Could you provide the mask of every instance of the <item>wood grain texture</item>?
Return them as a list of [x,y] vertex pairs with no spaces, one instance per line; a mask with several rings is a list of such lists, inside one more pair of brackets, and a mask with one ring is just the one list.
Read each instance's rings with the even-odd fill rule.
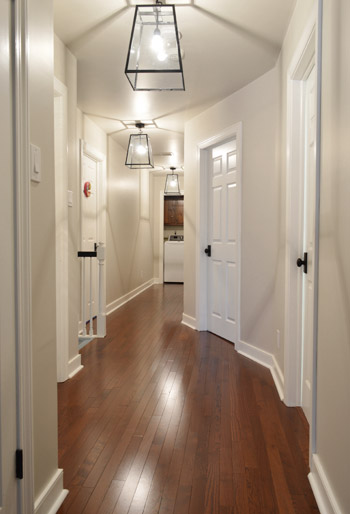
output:
[[70,492],[58,514],[250,514],[283,513],[305,514],[319,512],[308,482],[308,427],[300,409],[287,407],[280,401],[269,370],[236,353],[232,344],[210,333],[194,331],[181,324],[183,285],[170,284],[150,288],[108,317],[106,339],[93,341],[81,350],[84,369],[70,380],[58,386],[59,422],[59,467],[64,468],[64,485]]

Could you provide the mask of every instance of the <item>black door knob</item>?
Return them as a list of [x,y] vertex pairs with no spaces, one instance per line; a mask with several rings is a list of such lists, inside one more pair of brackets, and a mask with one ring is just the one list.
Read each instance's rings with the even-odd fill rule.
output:
[[206,249],[203,251],[208,255],[206,256],[211,257],[211,245],[208,245]]
[[304,259],[298,258],[296,262],[297,266],[299,267],[303,266],[304,268],[303,270],[305,274],[307,273],[308,265],[308,255],[305,251],[304,253]]

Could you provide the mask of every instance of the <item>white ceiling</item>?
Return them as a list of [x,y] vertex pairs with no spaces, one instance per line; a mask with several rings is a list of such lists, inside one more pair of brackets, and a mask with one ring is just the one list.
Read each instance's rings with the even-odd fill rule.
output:
[[[184,122],[214,103],[236,91],[273,67],[277,58],[296,0],[179,0],[164,2],[175,4],[179,30],[182,34],[181,47],[185,54],[183,62],[186,91],[137,92],[133,91],[124,73],[135,5],[155,3],[149,0],[54,0],[55,32],[78,59],[78,105],[83,112],[93,115],[95,121],[126,149],[131,130],[125,129],[120,120],[154,120],[157,127],[149,129],[156,165],[183,165],[183,134]],[[172,157],[162,157],[157,154],[172,152]]]

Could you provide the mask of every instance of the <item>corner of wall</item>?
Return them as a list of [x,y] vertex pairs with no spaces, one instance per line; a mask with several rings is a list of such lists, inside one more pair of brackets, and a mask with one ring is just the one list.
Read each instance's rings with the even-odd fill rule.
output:
[[281,401],[284,401],[284,376],[274,355],[259,348],[249,344],[243,341],[240,341],[234,345],[237,352],[246,357],[252,360],[265,367],[269,368]]

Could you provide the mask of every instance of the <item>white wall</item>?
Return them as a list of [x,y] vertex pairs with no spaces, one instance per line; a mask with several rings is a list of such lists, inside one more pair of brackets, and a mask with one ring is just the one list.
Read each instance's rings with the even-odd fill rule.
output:
[[31,232],[32,262],[32,302],[33,408],[34,468],[34,477],[35,499],[44,490],[57,470],[57,395],[56,372],[56,308],[55,279],[55,212],[54,165],[53,66],[53,23],[52,1],[42,2],[38,0],[33,0],[28,4],[29,42],[29,83],[30,141],[41,148],[42,180],[40,184],[31,183]]
[[243,122],[242,213],[242,234],[241,333],[242,340],[270,352],[275,352],[276,329],[281,328],[277,323],[277,311],[275,290],[279,244],[279,220],[281,215],[279,193],[279,172],[277,164],[276,145],[278,114],[278,73],[274,69],[236,93],[215,105],[187,123],[185,127],[185,189],[186,193],[185,210],[185,271],[184,314],[195,318],[196,314],[195,291],[196,287],[195,250],[196,231],[198,230],[196,218],[196,196],[199,185],[197,179],[199,162],[197,144],[217,134],[227,127],[239,122]]
[[321,184],[320,225],[319,298],[318,347],[317,374],[317,398],[316,451],[323,469],[335,496],[340,512],[345,513],[350,512],[350,494],[349,479],[350,447],[349,441],[350,425],[350,239],[350,179],[349,166],[350,158],[349,145],[350,123],[350,72],[349,59],[350,37],[349,29],[350,7],[348,0],[324,0],[322,99]]
[[69,208],[69,359],[74,359],[78,353],[78,325],[80,314],[80,267],[77,253],[80,243],[80,201],[81,191],[79,175],[79,140],[82,139],[99,152],[106,156],[108,181],[107,192],[108,201],[107,212],[107,232],[106,283],[107,305],[117,302],[121,297],[153,278],[153,255],[151,231],[151,217],[154,211],[149,207],[153,184],[149,182],[149,172],[132,171],[125,167],[125,150],[116,143],[90,118],[77,108],[77,63],[76,59],[57,36],[55,36],[55,76],[68,87],[68,146],[69,188],[73,193],[73,207]]
[[126,151],[109,136],[108,141],[108,160],[107,227],[107,256],[106,260],[107,272],[107,305],[113,305],[117,300],[153,278],[153,255],[150,217],[151,213],[150,200],[151,192],[149,170],[131,170],[124,165]]

